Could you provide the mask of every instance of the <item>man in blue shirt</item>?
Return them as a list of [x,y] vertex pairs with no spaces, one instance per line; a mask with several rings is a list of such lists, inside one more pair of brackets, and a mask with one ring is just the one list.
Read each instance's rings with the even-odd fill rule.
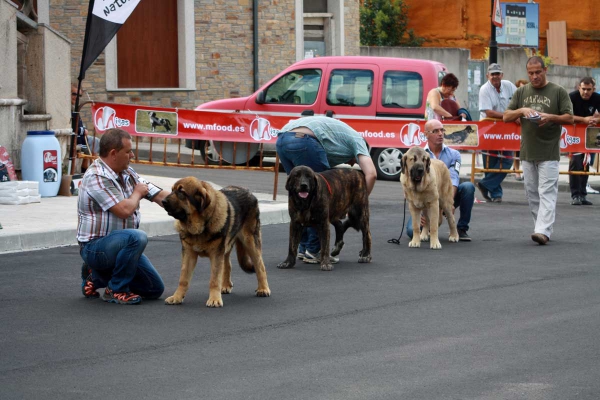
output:
[[[295,166],[308,166],[316,172],[320,172],[344,163],[352,165],[357,162],[365,176],[367,190],[369,194],[373,189],[377,176],[375,167],[369,153],[366,142],[362,136],[347,124],[336,119],[323,116],[310,116],[291,121],[280,130],[276,144],[277,153],[287,175]],[[303,231],[297,257],[307,263],[320,263],[320,242],[316,229],[309,227]],[[338,262],[338,258],[330,257],[332,263]]]
[[[454,201],[454,208],[460,208],[460,217],[457,223],[457,228],[460,241],[471,241],[471,237],[467,234],[471,217],[471,213],[474,202],[474,198],[475,186],[470,182],[466,182],[460,183],[459,174],[461,163],[461,154],[456,150],[452,149],[444,144],[444,136],[445,130],[441,122],[437,120],[429,120],[425,125],[424,129],[427,136],[427,144],[424,148],[429,154],[432,159],[437,159],[445,163],[449,170],[453,187]],[[410,216],[407,225],[407,236],[412,239],[413,234],[412,227],[412,219]],[[425,225],[424,217],[422,217],[421,225]]]

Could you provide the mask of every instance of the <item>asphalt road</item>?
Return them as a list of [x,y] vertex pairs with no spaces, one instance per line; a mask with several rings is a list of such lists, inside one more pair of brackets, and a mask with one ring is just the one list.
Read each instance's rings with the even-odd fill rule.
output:
[[[299,263],[294,270],[278,270],[275,266],[286,257],[288,225],[263,226],[263,251],[272,297],[255,298],[256,276],[243,274],[234,260],[233,293],[225,296],[223,309],[206,309],[209,270],[207,260],[201,259],[183,306],[166,306],[161,299],[136,306],[119,306],[81,297],[79,273],[81,262],[75,247],[3,255],[0,264],[0,399],[415,399],[558,399],[598,399],[600,395],[600,304],[598,250],[600,196],[589,196],[597,205],[586,207],[570,207],[568,194],[560,193],[555,233],[548,246],[539,246],[529,239],[533,225],[522,190],[507,190],[503,204],[475,204],[470,233],[474,242],[449,243],[447,226],[441,227],[442,250],[409,249],[405,237],[398,246],[387,241],[399,235],[402,218],[402,194],[398,182],[378,182],[371,197],[372,264],[357,264],[361,235],[348,231],[340,262],[332,272],[320,272],[317,266]],[[146,253],[161,272],[166,284],[165,298],[175,290],[179,277],[180,245],[176,236],[151,238]],[[260,192],[272,187],[272,174],[263,172],[203,171],[197,175],[222,185],[238,183]],[[189,175],[189,169],[162,172]]]

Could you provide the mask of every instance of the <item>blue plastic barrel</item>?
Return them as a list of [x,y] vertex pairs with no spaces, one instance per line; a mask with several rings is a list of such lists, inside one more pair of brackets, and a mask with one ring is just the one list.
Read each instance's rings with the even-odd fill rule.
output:
[[21,153],[21,171],[23,180],[39,182],[39,192],[42,197],[52,197],[57,196],[60,187],[62,170],[61,165],[61,154],[60,145],[53,131],[28,131],[27,136],[22,146]]

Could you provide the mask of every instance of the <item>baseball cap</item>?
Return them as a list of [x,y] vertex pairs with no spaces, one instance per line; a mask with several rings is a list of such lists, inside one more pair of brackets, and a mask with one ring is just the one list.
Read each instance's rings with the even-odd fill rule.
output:
[[496,63],[493,63],[489,65],[488,70],[487,68],[488,73],[502,73],[502,70],[500,65]]

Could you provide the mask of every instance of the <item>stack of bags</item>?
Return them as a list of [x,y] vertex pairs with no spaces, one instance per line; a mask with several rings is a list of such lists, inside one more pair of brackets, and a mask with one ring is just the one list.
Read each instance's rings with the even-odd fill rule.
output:
[[0,182],[0,204],[17,205],[21,204],[38,203],[40,202],[41,197],[39,193],[39,182],[35,181],[9,181],[7,182]]

